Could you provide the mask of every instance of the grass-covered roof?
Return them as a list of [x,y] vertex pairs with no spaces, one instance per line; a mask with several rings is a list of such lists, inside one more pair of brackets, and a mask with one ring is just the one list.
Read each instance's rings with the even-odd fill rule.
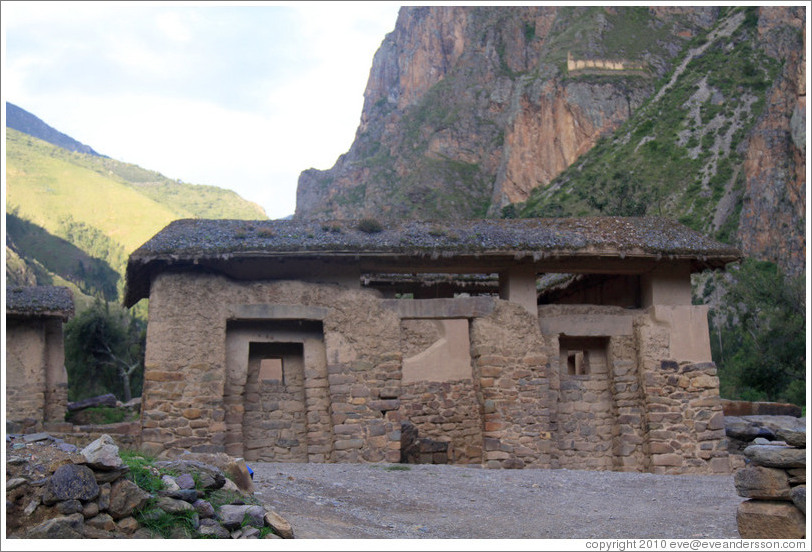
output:
[[452,221],[408,221],[380,224],[374,221],[309,221],[287,220],[258,221],[189,219],[174,221],[130,255],[127,272],[128,304],[143,297],[149,286],[147,277],[161,266],[216,260],[221,263],[236,259],[301,258],[326,260],[351,258],[369,262],[375,259],[396,259],[405,266],[412,261],[442,258],[443,272],[457,260],[476,258],[482,267],[491,259],[530,259],[534,262],[553,256],[559,259],[595,257],[622,259],[628,256],[657,259],[666,258],[696,261],[695,267],[717,268],[740,258],[740,252],[734,247],[715,241],[671,220],[653,217],[628,218],[616,217],[592,217],[585,218],[456,220]]
[[11,315],[31,317],[40,316],[51,316],[67,319],[74,315],[73,297],[69,288],[57,286],[31,286],[29,287],[8,287],[6,295],[6,314]]
[[256,252],[278,253],[311,251],[326,254],[342,252],[381,253],[408,253],[429,250],[460,254],[515,251],[560,251],[599,250],[605,252],[642,252],[654,255],[685,255],[730,257],[740,255],[734,247],[715,241],[671,220],[654,217],[627,218],[617,217],[591,217],[587,218],[520,219],[494,219],[439,222],[407,221],[379,226],[370,221],[308,222],[288,220],[256,221],[187,219],[174,221],[132,254],[131,261],[163,256],[195,258],[202,256]]

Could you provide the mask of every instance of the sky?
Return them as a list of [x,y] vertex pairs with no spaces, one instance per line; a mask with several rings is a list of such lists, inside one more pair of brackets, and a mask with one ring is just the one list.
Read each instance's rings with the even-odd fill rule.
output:
[[58,130],[112,158],[137,165],[189,183],[214,185],[232,190],[263,207],[270,218],[282,218],[294,213],[297,176],[308,168],[327,169],[351,146],[361,115],[364,92],[373,58],[386,34],[394,30],[400,2],[42,2],[5,1],[0,4],[3,33],[2,99],[25,109]]

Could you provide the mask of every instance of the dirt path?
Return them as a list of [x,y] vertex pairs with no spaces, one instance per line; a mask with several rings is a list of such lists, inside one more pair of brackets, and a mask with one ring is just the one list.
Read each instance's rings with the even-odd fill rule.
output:
[[736,508],[743,499],[736,495],[732,476],[656,476],[651,474],[557,470],[488,470],[455,466],[427,465],[299,464],[251,463],[258,497],[270,504],[292,524],[297,538],[497,538],[501,539],[518,538],[739,538],[736,523]]

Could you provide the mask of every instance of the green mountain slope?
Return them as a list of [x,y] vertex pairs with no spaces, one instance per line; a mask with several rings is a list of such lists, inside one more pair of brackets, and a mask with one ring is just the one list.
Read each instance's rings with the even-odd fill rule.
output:
[[241,198],[234,192],[210,186],[201,186],[170,180],[156,172],[111,159],[66,150],[7,127],[6,181],[7,223],[6,248],[9,260],[6,270],[8,284],[68,284],[79,296],[79,306],[87,304],[93,295],[116,302],[123,287],[123,274],[128,255],[171,221],[181,218],[231,218],[251,220],[267,218],[262,208]]

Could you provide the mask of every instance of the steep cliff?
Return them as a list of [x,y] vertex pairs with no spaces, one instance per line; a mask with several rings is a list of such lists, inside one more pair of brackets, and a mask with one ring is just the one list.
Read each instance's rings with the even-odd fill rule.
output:
[[361,120],[353,145],[329,171],[305,170],[299,178],[296,217],[316,219],[374,217],[380,219],[609,214],[659,214],[676,217],[695,228],[742,246],[745,252],[797,268],[804,265],[804,116],[804,8],[632,7],[410,7],[402,8],[394,31],[387,36],[373,61]]

